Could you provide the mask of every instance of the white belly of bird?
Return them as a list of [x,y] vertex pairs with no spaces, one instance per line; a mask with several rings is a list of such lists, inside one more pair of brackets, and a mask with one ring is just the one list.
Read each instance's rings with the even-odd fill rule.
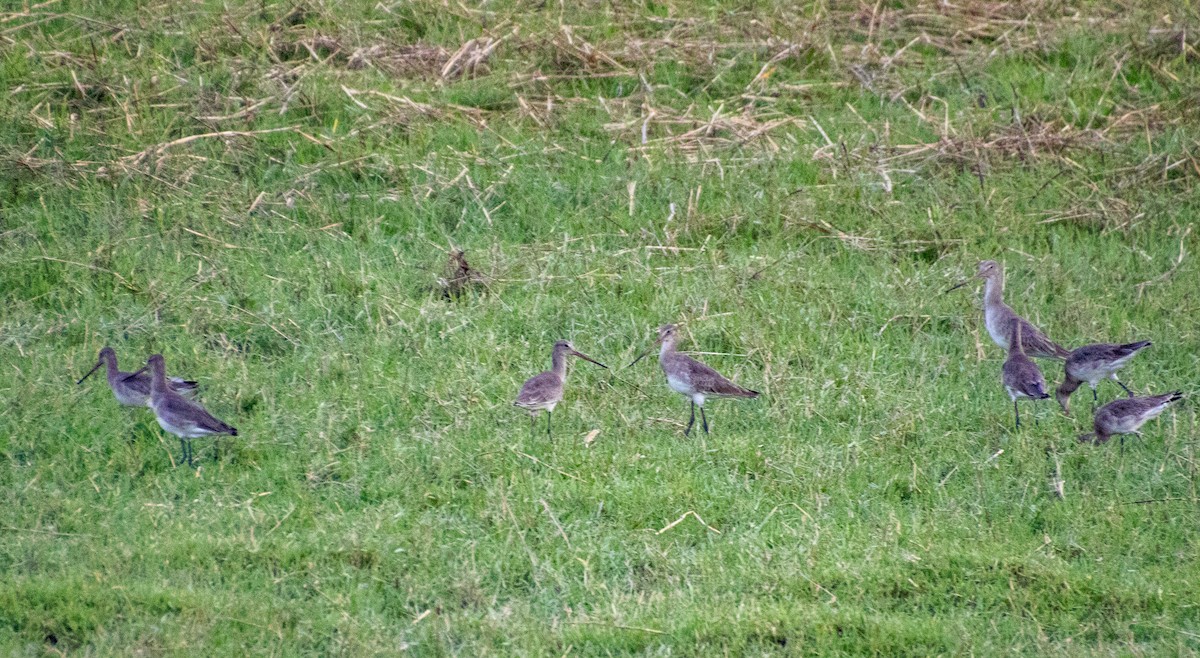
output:
[[185,425],[176,425],[166,420],[156,412],[156,419],[159,425],[166,431],[178,437],[185,438],[195,438],[207,436],[211,434],[211,432],[193,423],[188,423]]
[[[1000,314],[985,311],[985,326],[990,336],[995,343],[1006,351],[1009,349],[1009,338],[1005,333],[1000,325],[998,315]],[[1026,342],[1023,339],[1022,343]]]
[[706,398],[704,394],[695,391],[693,386],[687,381],[667,374],[667,382],[669,387],[673,390],[690,398],[694,404],[702,407]]

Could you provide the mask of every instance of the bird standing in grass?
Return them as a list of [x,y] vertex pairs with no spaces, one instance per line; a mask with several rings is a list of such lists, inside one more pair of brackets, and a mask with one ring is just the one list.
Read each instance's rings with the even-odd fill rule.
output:
[[[676,351],[678,336],[676,326],[671,323],[660,327],[655,345],[661,344],[659,357],[660,365],[666,377],[668,385],[671,389],[689,398],[691,403],[691,415],[684,434],[688,436],[694,424],[696,406],[700,407],[703,429],[707,435],[709,430],[703,404],[708,397],[753,398],[759,396],[759,392],[741,387],[733,383],[710,367]],[[634,365],[654,349],[650,348],[637,357],[630,365]]]
[[[87,374],[77,381],[77,385],[81,384],[102,366],[106,366],[106,378],[114,396],[122,406],[145,406],[149,403],[151,384],[151,375],[142,371],[136,376],[119,370],[114,348],[106,346],[100,350],[97,363]],[[198,387],[197,382],[170,376],[167,380],[169,386],[174,392],[191,398],[195,396]]]
[[1134,396],[1133,392],[1117,379],[1116,372],[1126,365],[1139,351],[1151,345],[1151,341],[1140,341],[1127,344],[1098,344],[1086,345],[1073,350],[1064,365],[1065,378],[1056,391],[1056,398],[1062,409],[1064,414],[1069,414],[1069,400],[1074,391],[1084,382],[1088,383],[1093,393],[1093,403],[1098,401],[1097,386],[1100,381],[1110,379],[1118,384],[1130,397]]
[[[1070,356],[1070,352],[1047,338],[1043,333],[1005,304],[1003,300],[1004,276],[1002,267],[996,261],[986,260],[980,262],[975,277],[985,280],[984,304],[983,305],[985,326],[990,336],[997,345],[1011,352],[1010,345],[1014,325],[1020,324],[1022,328],[1024,351],[1028,356],[1064,360]],[[948,289],[947,293],[970,284],[971,278]]]
[[1107,442],[1113,435],[1120,435],[1122,451],[1125,433],[1141,436],[1140,427],[1148,421],[1161,415],[1170,405],[1184,397],[1179,391],[1162,395],[1143,397],[1134,397],[1118,399],[1103,406],[1094,413],[1093,433],[1080,435],[1077,440],[1098,445]]
[[156,417],[158,423],[164,430],[180,438],[183,455],[189,466],[193,465],[191,439],[200,437],[225,435],[238,436],[237,430],[231,426],[215,417],[197,403],[185,398],[170,387],[166,377],[164,359],[161,354],[155,354],[148,359],[145,367],[129,376],[134,377],[149,370],[151,377],[150,400],[149,405]]
[[1020,428],[1019,410],[1017,403],[1018,398],[1044,399],[1049,398],[1044,377],[1036,363],[1025,354],[1022,345],[1022,323],[1014,323],[1015,330],[1011,340],[1012,347],[1002,368],[1002,381],[1013,402],[1016,428]]
[[569,341],[561,340],[554,344],[552,352],[552,368],[525,381],[513,405],[530,412],[531,435],[534,430],[534,423],[537,412],[544,409],[547,413],[547,437],[551,436],[551,418],[554,408],[563,398],[567,370],[566,359],[568,355],[578,357],[604,368],[608,367],[575,349]]

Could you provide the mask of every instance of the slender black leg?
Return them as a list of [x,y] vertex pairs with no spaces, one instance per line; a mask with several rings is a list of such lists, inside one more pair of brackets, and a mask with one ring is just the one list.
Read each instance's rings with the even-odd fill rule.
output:
[[1098,401],[1097,389],[1096,387],[1092,387],[1093,396],[1093,400],[1094,406]]
[[1016,429],[1020,429],[1020,424],[1019,409],[1016,401],[1014,400],[1013,405],[1014,403],[1015,425]]
[[685,436],[688,436],[693,426],[695,418],[695,405],[693,401],[691,404],[691,413],[689,422],[685,430]]
[[1124,443],[1124,434],[1120,435],[1120,454],[1123,458]]
[[1127,394],[1129,398],[1135,397],[1135,394],[1124,384],[1118,380],[1113,380],[1123,389],[1124,389]]
[[700,409],[702,418],[702,423],[705,434],[709,434],[709,428],[707,422],[705,413],[703,408],[701,405]]
[[214,462],[219,461],[220,449],[220,442],[219,435],[214,438],[214,459],[213,457]]
[[547,437],[552,437],[551,430],[551,422],[552,412],[548,410],[547,413]]

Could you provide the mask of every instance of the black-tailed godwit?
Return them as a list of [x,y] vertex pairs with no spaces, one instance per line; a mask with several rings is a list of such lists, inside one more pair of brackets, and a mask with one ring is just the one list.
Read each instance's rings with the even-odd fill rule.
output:
[[[738,386],[707,365],[676,351],[678,336],[676,325],[668,324],[659,328],[656,344],[661,344],[659,361],[671,389],[689,398],[691,412],[684,436],[688,436],[694,424],[696,406],[700,407],[704,433],[710,433],[703,405],[707,397],[728,398],[754,398],[759,396],[759,392]],[[637,357],[630,365],[634,365],[652,351],[653,347]]]
[[552,352],[552,366],[550,370],[541,373],[525,381],[513,405],[530,412],[531,434],[534,429],[535,418],[538,411],[543,410],[547,411],[547,436],[551,436],[551,416],[556,405],[562,400],[567,372],[566,359],[567,355],[576,356],[607,369],[605,365],[574,349],[570,341],[560,340],[554,344]]
[[[143,372],[135,376],[128,372],[119,371],[115,349],[106,346],[100,350],[98,360],[95,366],[76,383],[81,384],[102,366],[106,366],[106,378],[114,396],[121,405],[130,406],[145,406],[149,403],[151,384],[151,374]],[[175,392],[188,397],[194,397],[198,387],[197,382],[174,377],[168,377],[169,385]]]

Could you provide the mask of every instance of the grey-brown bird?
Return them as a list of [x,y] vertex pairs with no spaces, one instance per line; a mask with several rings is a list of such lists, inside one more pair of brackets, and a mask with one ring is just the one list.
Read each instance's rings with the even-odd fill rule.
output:
[[[671,389],[689,398],[691,412],[684,436],[688,436],[694,424],[696,406],[700,407],[703,429],[707,435],[709,430],[703,404],[708,397],[723,398],[754,398],[760,396],[759,392],[738,386],[707,365],[680,353],[676,349],[678,338],[677,327],[671,323],[658,328],[658,337],[654,345],[661,345],[659,357],[660,365],[666,377],[668,385]],[[653,346],[636,358],[630,365],[634,365],[652,351]]]
[[1093,433],[1080,435],[1077,440],[1099,445],[1105,443],[1114,435],[1121,435],[1121,446],[1123,451],[1124,434],[1133,434],[1141,436],[1140,427],[1163,413],[1170,405],[1184,397],[1179,391],[1161,395],[1144,397],[1135,397],[1118,399],[1103,406],[1094,413]]
[[554,344],[552,352],[552,368],[525,381],[513,405],[530,412],[531,435],[534,430],[535,417],[538,411],[543,410],[547,411],[547,437],[551,436],[551,418],[554,408],[563,399],[567,370],[566,357],[570,355],[583,359],[604,368],[607,366],[576,350],[569,341],[561,340]]
[[[136,376],[119,370],[117,357],[113,348],[106,346],[100,350],[97,362],[93,368],[76,383],[81,384],[102,366],[106,366],[106,379],[114,396],[122,406],[147,406],[150,396],[151,374],[143,372]],[[172,390],[189,398],[195,396],[198,386],[197,382],[169,376],[168,383]]]
[[[985,288],[983,308],[985,326],[990,336],[996,344],[1006,350],[1010,350],[1010,343],[1014,325],[1020,324],[1022,328],[1024,351],[1028,356],[1064,360],[1070,356],[1070,352],[1049,339],[1039,330],[1003,302],[1004,275],[1002,267],[992,259],[979,262],[976,277],[985,280]],[[947,293],[970,284],[971,278],[948,289]]]
[[1028,398],[1036,400],[1050,398],[1044,377],[1036,363],[1024,353],[1022,337],[1022,323],[1014,323],[1014,332],[1010,342],[1013,346],[1002,368],[1002,382],[1013,402],[1016,428],[1021,428],[1017,400],[1021,398]]
[[166,431],[180,438],[183,455],[189,466],[193,465],[191,439],[206,436],[223,435],[237,436],[238,432],[235,428],[213,416],[199,404],[180,395],[169,386],[165,373],[165,363],[162,354],[156,354],[149,357],[146,366],[130,376],[134,377],[149,370],[151,377],[150,400],[149,405],[156,417],[158,424]]
[[1141,350],[1151,345],[1151,341],[1140,341],[1127,344],[1093,344],[1080,347],[1073,350],[1064,365],[1064,379],[1056,391],[1056,398],[1064,414],[1069,414],[1069,400],[1074,391],[1084,382],[1088,383],[1092,391],[1094,403],[1098,401],[1097,390],[1098,383],[1106,379],[1110,379],[1118,384],[1131,398],[1135,394],[1117,378],[1116,372],[1122,368]]

